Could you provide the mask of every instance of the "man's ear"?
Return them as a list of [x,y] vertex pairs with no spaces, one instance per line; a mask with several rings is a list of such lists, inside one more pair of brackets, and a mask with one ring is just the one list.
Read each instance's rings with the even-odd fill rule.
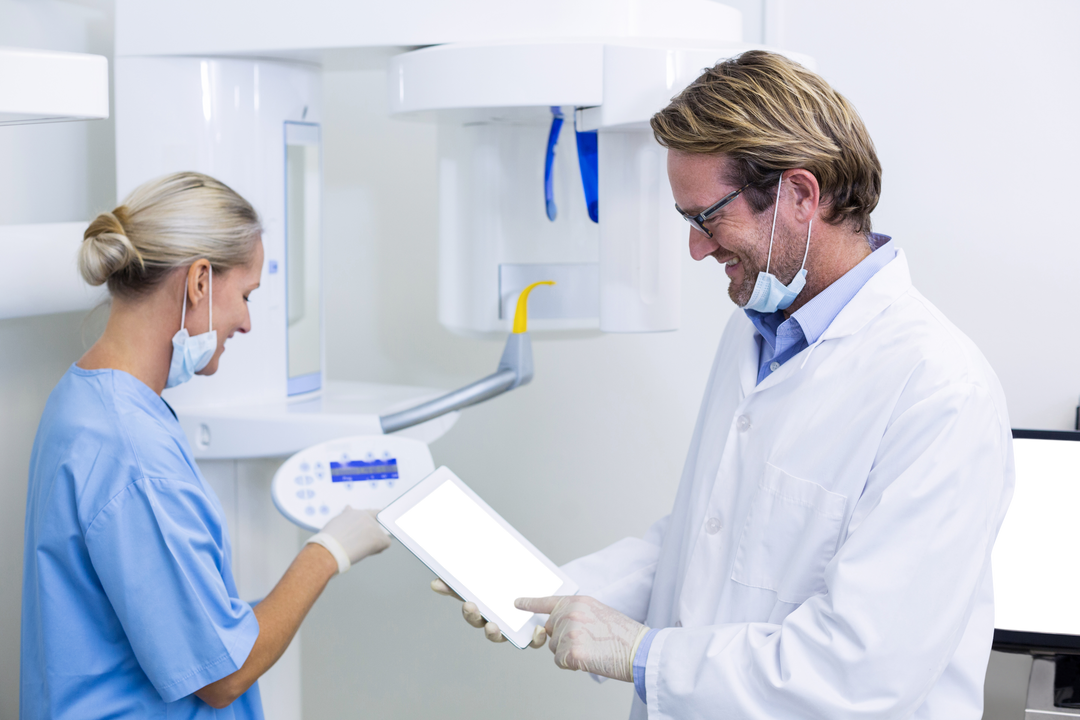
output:
[[799,168],[790,171],[784,176],[788,189],[792,193],[794,201],[794,218],[801,223],[808,223],[816,214],[821,201],[820,196],[820,187],[816,177],[806,169]]

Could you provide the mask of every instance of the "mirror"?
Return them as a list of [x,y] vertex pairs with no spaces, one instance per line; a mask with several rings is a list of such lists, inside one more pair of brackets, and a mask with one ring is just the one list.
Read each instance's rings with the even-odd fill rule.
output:
[[285,127],[285,165],[287,340],[288,395],[296,395],[321,389],[322,351],[321,234],[321,152],[320,128],[318,124],[286,122]]

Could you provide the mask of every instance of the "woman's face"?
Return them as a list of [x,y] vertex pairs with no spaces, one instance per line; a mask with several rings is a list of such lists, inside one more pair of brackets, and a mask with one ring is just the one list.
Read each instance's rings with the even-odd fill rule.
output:
[[[210,362],[196,374],[203,375],[211,375],[215,373],[226,342],[235,332],[246,333],[251,329],[250,315],[248,309],[248,299],[250,294],[259,287],[264,256],[263,246],[260,239],[256,244],[250,263],[213,277],[213,316],[214,328],[217,332],[217,348]],[[195,322],[188,322],[189,333],[194,336],[209,329],[207,316],[199,313],[198,321],[202,327],[194,328]]]

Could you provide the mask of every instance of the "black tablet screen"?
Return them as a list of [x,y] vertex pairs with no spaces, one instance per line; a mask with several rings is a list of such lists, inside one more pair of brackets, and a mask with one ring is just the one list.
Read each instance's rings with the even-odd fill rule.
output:
[[553,592],[559,581],[466,497],[448,482],[398,522],[477,595],[481,597],[513,627],[520,627],[529,617],[513,610],[509,603],[517,596],[525,593],[540,595]]

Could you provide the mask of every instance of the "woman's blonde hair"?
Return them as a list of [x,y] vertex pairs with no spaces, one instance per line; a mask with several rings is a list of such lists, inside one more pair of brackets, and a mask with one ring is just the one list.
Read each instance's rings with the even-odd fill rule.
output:
[[224,272],[249,262],[261,232],[258,215],[247,201],[226,185],[208,176],[192,172],[181,172],[145,183],[136,189],[113,211],[99,214],[86,229],[79,255],[79,269],[85,280],[94,287],[107,283],[112,296],[133,297],[151,291],[172,270],[189,265],[199,259],[207,259],[215,271]]
[[854,107],[819,76],[780,54],[751,50],[708,69],[650,120],[658,143],[682,152],[722,155],[732,159],[727,182],[736,187],[748,186],[744,192],[753,210],[759,213],[772,206],[777,181],[784,170],[804,168],[817,178],[825,207],[823,218],[832,224],[851,223],[854,232],[870,233],[870,214],[877,205],[881,189],[881,169],[872,140]]

